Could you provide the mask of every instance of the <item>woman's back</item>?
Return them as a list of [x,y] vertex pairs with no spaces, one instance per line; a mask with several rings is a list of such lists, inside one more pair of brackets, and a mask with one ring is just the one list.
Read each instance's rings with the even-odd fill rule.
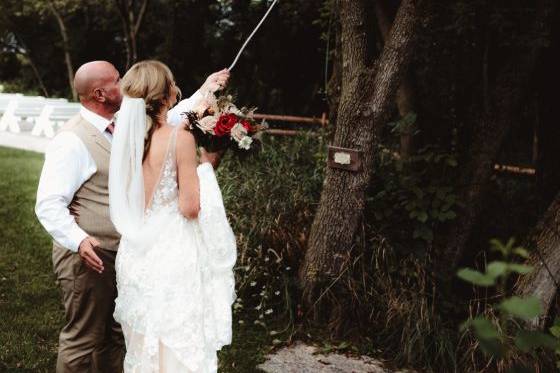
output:
[[[152,205],[154,196],[157,188],[165,174],[164,169],[165,161],[175,163],[175,132],[177,128],[166,125],[155,130],[151,136],[151,143],[143,163],[144,188],[145,194],[145,205],[146,209],[150,209]],[[168,178],[172,175],[165,175]],[[175,181],[176,183],[176,174],[175,176]]]

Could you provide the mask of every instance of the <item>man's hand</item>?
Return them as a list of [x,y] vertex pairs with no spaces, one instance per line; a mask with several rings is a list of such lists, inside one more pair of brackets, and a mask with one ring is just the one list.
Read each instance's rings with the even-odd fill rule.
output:
[[226,87],[230,76],[230,73],[228,69],[224,69],[214,73],[209,76],[204,83],[201,88],[202,91],[208,91],[213,93]]
[[102,260],[98,257],[94,250],[95,247],[99,247],[100,243],[96,239],[92,237],[86,237],[80,244],[78,252],[82,260],[89,268],[101,274],[104,269]]
[[222,157],[226,150],[222,150],[215,152],[208,152],[203,148],[201,146],[200,151],[200,161],[201,163],[208,162],[212,165],[214,169],[217,169],[220,163]]

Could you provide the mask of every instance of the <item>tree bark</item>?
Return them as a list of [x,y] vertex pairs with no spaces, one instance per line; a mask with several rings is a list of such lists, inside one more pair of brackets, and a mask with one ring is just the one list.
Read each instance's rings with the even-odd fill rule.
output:
[[62,38],[65,61],[66,66],[69,85],[72,95],[73,100],[77,102],[77,93],[74,87],[73,80],[74,82],[74,69],[72,61],[71,54],[69,38],[66,26],[63,18],[61,14],[55,6],[51,0],[46,0],[50,10],[55,17],[57,21]]
[[[355,173],[327,167],[324,185],[319,206],[311,229],[308,247],[300,272],[300,277],[304,292],[304,298],[308,306],[313,307],[313,311],[316,316],[321,313],[320,293],[329,289],[344,271],[344,267],[349,261],[355,238],[361,222],[365,203],[365,192],[370,183],[373,171],[374,151],[374,126],[382,126],[387,122],[391,104],[403,74],[406,70],[412,53],[414,36],[417,22],[417,2],[413,0],[403,0],[400,7],[388,41],[385,46],[375,70],[367,66],[367,44],[364,0],[341,0],[342,48],[343,65],[341,98],[335,135],[333,145],[348,148],[359,149],[362,153],[363,170]],[[335,311],[325,307],[331,314]]]
[[[439,273],[443,274],[444,281],[453,276],[455,270],[462,259],[472,234],[473,229],[484,206],[484,202],[490,188],[494,165],[507,134],[516,120],[517,111],[520,106],[536,64],[540,45],[534,42],[529,51],[517,53],[516,58],[509,61],[498,75],[493,88],[489,94],[489,104],[487,108],[476,122],[475,129],[475,137],[471,152],[472,156],[466,167],[460,184],[465,187],[459,195],[459,200],[463,207],[459,209],[457,217],[447,236],[446,247],[442,249]],[[550,2],[536,16],[533,25],[534,34],[548,34],[552,19],[550,12],[551,7]]]
[[531,256],[527,264],[534,267],[533,271],[529,274],[521,277],[516,285],[516,294],[523,296],[537,296],[541,301],[542,307],[544,312],[542,316],[533,320],[529,323],[531,327],[543,329],[550,320],[550,315],[553,308],[553,303],[558,291],[557,283],[560,279],[560,192],[535,228],[531,238],[526,245],[531,252]]
[[[414,111],[414,96],[411,82],[409,77],[406,74],[400,86],[397,91],[396,102],[400,117],[403,118]],[[375,3],[375,12],[378,26],[383,42],[386,42],[392,25],[384,3],[382,0],[377,0]],[[401,158],[407,158],[414,152],[413,139],[413,131],[402,132],[400,138],[400,154]]]

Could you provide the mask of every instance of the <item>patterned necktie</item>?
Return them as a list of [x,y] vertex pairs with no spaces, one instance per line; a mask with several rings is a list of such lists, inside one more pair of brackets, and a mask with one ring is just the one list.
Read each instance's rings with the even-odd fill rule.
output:
[[112,122],[106,127],[105,131],[109,132],[112,136],[113,135],[115,124],[114,126],[114,122]]

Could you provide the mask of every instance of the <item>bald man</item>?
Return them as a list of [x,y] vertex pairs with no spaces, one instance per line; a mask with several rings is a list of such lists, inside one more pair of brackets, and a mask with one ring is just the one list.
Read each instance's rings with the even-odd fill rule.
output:
[[[38,188],[35,212],[40,222],[53,238],[53,266],[57,281],[62,290],[66,322],[60,334],[56,372],[101,372],[106,373],[123,372],[124,342],[120,326],[113,320],[114,302],[117,295],[114,264],[120,237],[110,220],[108,190],[108,175],[114,116],[119,109],[122,100],[119,71],[110,63],[105,61],[93,61],[85,64],[78,69],[75,75],[74,86],[79,95],[81,104],[80,113],[68,121],[48,146]],[[225,86],[229,77],[227,69],[209,76],[203,86],[190,98],[182,101],[168,113],[168,123],[175,124],[181,120],[180,112],[191,110],[204,96],[200,91],[209,90],[214,91]]]

